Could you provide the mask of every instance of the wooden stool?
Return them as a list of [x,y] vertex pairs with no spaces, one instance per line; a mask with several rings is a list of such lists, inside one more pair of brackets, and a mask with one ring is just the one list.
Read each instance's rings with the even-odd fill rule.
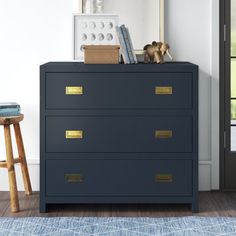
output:
[[[21,115],[12,117],[0,117],[0,125],[3,125],[4,127],[5,144],[6,150],[6,161],[0,161],[0,168],[7,168],[8,170],[9,184],[10,190],[11,208],[12,212],[18,212],[19,210],[19,204],[16,179],[14,164],[19,163],[21,164],[21,168],[23,177],[23,179],[25,190],[26,195],[30,195],[32,194],[32,190],[29,176],[27,164],[25,156],[25,152],[19,122],[23,120],[24,116],[22,113]],[[14,159],[13,157],[12,142],[11,140],[10,125],[14,125],[14,129],[17,146],[19,157]]]

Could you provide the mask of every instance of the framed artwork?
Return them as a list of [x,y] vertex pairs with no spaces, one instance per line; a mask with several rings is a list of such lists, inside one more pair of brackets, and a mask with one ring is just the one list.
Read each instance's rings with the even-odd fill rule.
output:
[[74,16],[74,60],[83,61],[84,57],[84,52],[83,45],[117,45],[118,41],[116,31],[116,27],[119,23],[119,16],[114,14],[79,14]]

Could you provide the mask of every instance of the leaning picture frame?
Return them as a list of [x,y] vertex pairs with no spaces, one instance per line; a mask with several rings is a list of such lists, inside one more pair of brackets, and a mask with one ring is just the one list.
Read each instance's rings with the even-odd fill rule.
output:
[[[80,20],[80,16],[84,15],[91,16],[91,21],[99,15],[102,17],[102,15],[107,16],[112,16],[116,15],[117,19],[115,24],[125,24],[129,29],[131,36],[132,41],[135,49],[141,50],[145,45],[154,41],[159,41],[164,42],[164,33],[165,35],[164,26],[165,25],[164,18],[164,6],[165,0],[110,0],[103,0],[103,4],[104,14],[83,14],[83,0],[79,0],[79,5],[78,14],[74,16],[74,60],[83,61],[83,55],[81,45],[81,39],[84,39],[83,30],[78,22]],[[98,40],[99,36],[99,32],[97,30],[97,35],[95,34],[97,41],[92,42],[88,40],[84,40],[84,45],[96,45],[103,44]],[[112,45],[119,43],[117,40],[112,40],[111,44],[107,41],[107,45]],[[95,37],[90,35],[88,38]],[[87,17],[88,23],[90,21]],[[135,11],[133,10],[135,7]]]
[[84,46],[93,45],[118,45],[118,40],[116,32],[116,27],[119,23],[119,16],[114,14],[75,14],[74,17],[74,60],[80,61],[84,61]]

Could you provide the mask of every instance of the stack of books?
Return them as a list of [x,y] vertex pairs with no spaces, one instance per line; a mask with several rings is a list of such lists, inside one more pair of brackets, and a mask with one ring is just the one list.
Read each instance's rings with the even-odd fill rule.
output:
[[125,64],[137,64],[138,62],[133,46],[128,28],[127,28],[124,24],[119,27],[120,26],[116,26],[116,29],[118,37],[120,44],[120,48],[122,57]]
[[21,110],[20,105],[14,102],[10,102],[6,103],[0,103],[0,117],[13,116],[17,116],[21,114],[20,111]]

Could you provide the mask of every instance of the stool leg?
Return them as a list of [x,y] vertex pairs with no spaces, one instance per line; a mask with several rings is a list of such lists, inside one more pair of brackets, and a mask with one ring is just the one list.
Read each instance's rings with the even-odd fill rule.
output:
[[13,156],[12,144],[11,139],[10,126],[8,125],[4,125],[4,131],[6,150],[6,159],[8,172],[9,182],[10,192],[11,204],[11,208],[12,212],[18,212],[19,210],[19,203],[18,196],[16,179],[15,172]]
[[19,157],[21,161],[20,160],[22,174],[23,178],[24,185],[25,189],[25,194],[27,195],[31,195],[32,193],[32,191],[30,179],[28,170],[27,163],[25,155],[25,153],[21,131],[19,123],[15,124],[14,123],[14,128],[16,140],[18,151]]

